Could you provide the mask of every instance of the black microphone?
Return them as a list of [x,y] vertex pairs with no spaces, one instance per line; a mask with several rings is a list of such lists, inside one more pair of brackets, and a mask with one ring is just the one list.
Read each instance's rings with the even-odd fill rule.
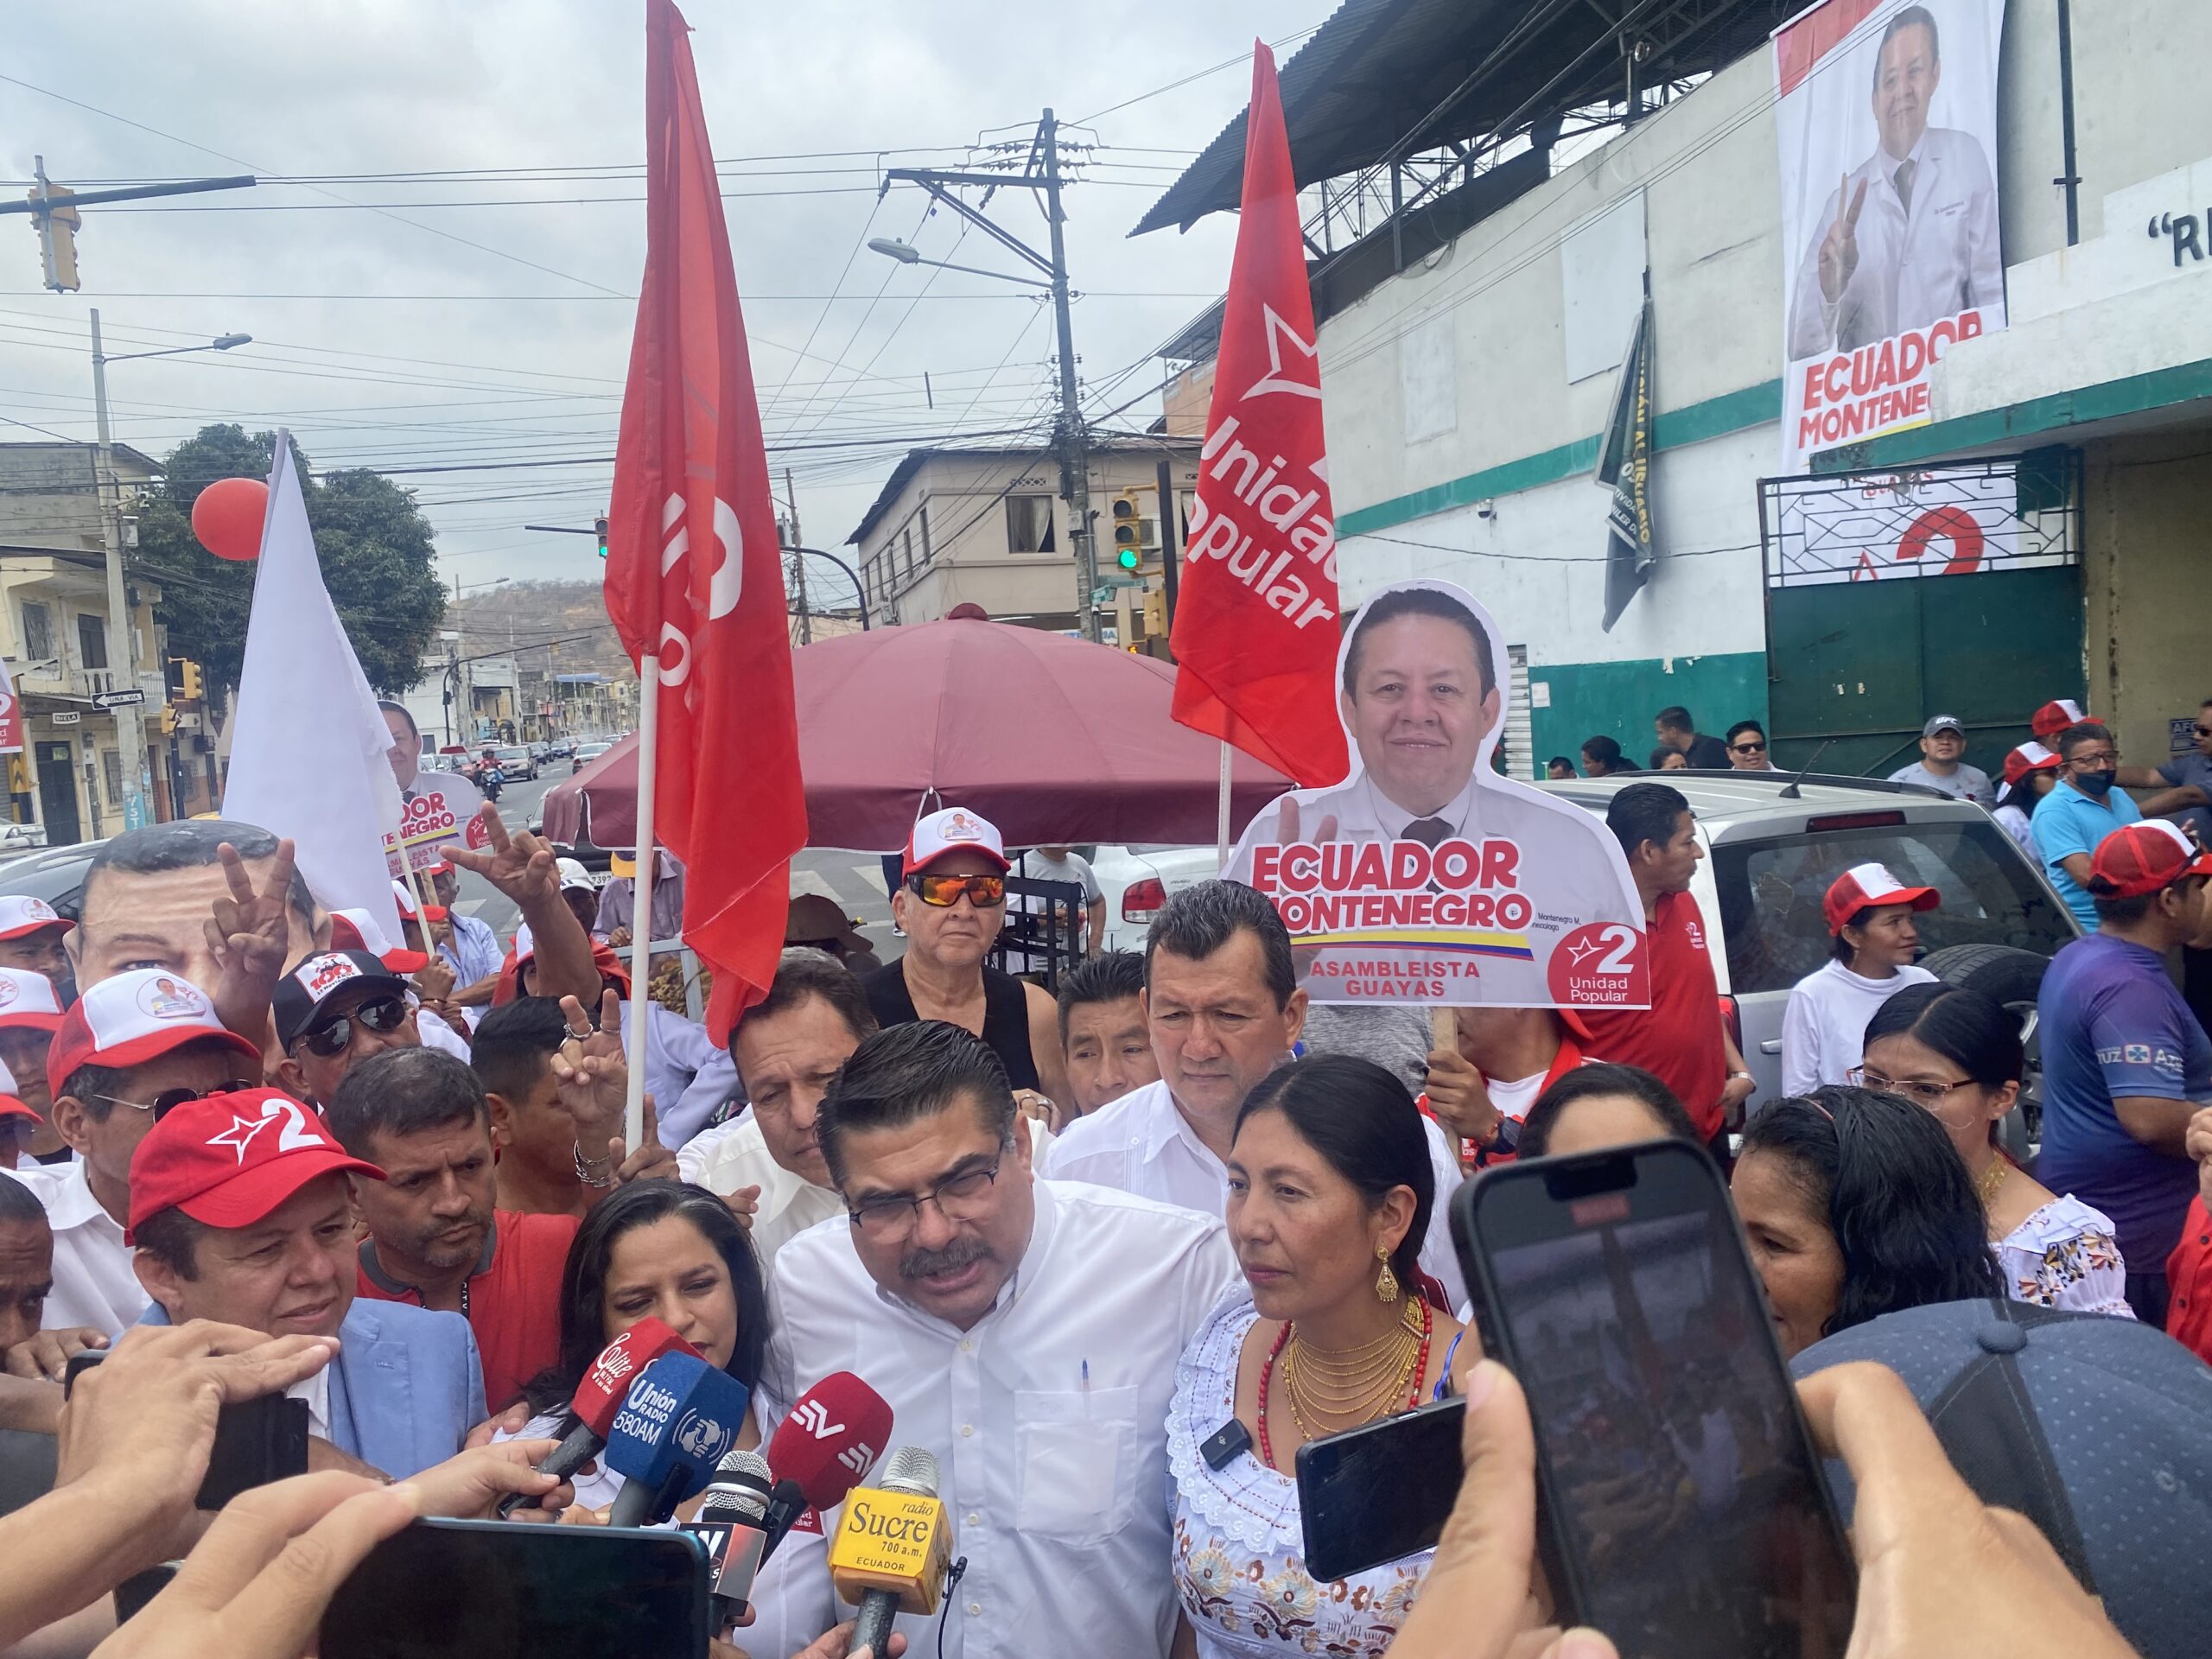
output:
[[756,1452],[737,1448],[724,1455],[688,1530],[702,1541],[709,1558],[713,1628],[718,1633],[745,1614],[753,1582],[772,1540],[766,1522],[771,1497],[771,1478],[768,1462]]
[[762,1560],[771,1556],[809,1507],[805,1491],[798,1481],[789,1477],[775,1481],[761,1524],[768,1535]]

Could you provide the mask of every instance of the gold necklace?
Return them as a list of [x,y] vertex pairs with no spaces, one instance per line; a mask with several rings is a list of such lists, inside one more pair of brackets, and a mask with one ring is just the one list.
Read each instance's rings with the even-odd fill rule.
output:
[[1976,1181],[1977,1194],[1986,1211],[1993,1200],[1997,1192],[2009,1173],[2011,1166],[2000,1156],[1993,1157],[1991,1166]]
[[1419,1315],[1410,1297],[1402,1303],[1400,1327],[1382,1338],[1353,1350],[1324,1351],[1301,1340],[1294,1325],[1282,1357],[1282,1375],[1294,1421],[1305,1440],[1371,1420],[1379,1405],[1387,1408],[1408,1385],[1422,1345]]

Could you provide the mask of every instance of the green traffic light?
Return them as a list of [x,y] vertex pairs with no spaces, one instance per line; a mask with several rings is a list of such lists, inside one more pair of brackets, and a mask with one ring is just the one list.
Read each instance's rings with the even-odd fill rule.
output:
[[1117,551],[1117,562],[1122,570],[1133,573],[1138,569],[1140,563],[1139,550],[1125,546]]

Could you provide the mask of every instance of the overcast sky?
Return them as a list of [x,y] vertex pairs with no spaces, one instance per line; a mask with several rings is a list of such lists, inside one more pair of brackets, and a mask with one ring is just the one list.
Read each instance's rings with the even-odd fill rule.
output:
[[[158,454],[209,420],[292,428],[315,464],[401,467],[611,455],[642,253],[643,7],[634,0],[79,0],[12,14],[0,99],[8,190],[20,195],[37,153],[60,183],[253,173],[310,182],[85,211],[81,295],[44,293],[28,219],[0,221],[1,440],[92,436],[86,312],[99,305],[111,355],[245,331],[252,346],[111,366],[115,437]],[[1218,293],[1227,276],[1234,222],[1123,239],[1180,167],[1244,106],[1246,62],[1115,111],[1110,108],[1320,22],[1330,0],[1108,0],[1082,7],[874,0],[692,0],[688,9],[771,446],[1038,424],[1049,410],[1050,313],[1011,283],[897,265],[861,246],[869,236],[910,239],[925,256],[1009,271],[1020,267],[908,185],[877,202],[878,165],[965,165],[972,143],[1026,139],[1046,104],[1099,149],[1067,199],[1077,355],[1087,391],[1134,370],[1094,414],[1158,380],[1147,354]],[[525,522],[588,525],[606,499],[609,466],[402,474],[435,522],[446,580],[597,576],[587,538],[524,532]],[[771,451],[771,467],[793,466],[805,541],[840,546],[900,449]],[[1028,199],[1001,194],[993,213],[1041,247],[1045,227]]]

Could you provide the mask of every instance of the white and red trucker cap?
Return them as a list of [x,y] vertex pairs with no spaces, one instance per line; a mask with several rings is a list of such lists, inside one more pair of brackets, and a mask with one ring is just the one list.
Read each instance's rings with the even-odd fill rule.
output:
[[46,900],[22,895],[0,895],[0,940],[10,940],[26,936],[48,927],[57,927],[66,931],[76,926],[74,923],[60,916]]
[[1941,898],[1935,887],[1906,886],[1883,864],[1870,862],[1850,868],[1830,886],[1823,899],[1824,914],[1831,933],[1837,936],[1859,910],[1872,906],[1909,905],[1916,912],[1936,908]]
[[45,976],[23,969],[0,968],[0,1029],[25,1028],[54,1032],[60,1024],[64,1014],[53,984]]
[[993,823],[966,809],[953,806],[925,816],[916,821],[904,852],[903,874],[911,876],[940,857],[957,851],[971,851],[982,854],[1003,871],[1010,866],[1000,832]]
[[64,1016],[49,1046],[47,1065],[51,1096],[59,1100],[76,1071],[87,1064],[118,1068],[133,1066],[198,1040],[218,1039],[252,1062],[257,1077],[263,1058],[259,1047],[221,1025],[207,995],[182,976],[166,969],[143,969],[128,971],[89,987]]

